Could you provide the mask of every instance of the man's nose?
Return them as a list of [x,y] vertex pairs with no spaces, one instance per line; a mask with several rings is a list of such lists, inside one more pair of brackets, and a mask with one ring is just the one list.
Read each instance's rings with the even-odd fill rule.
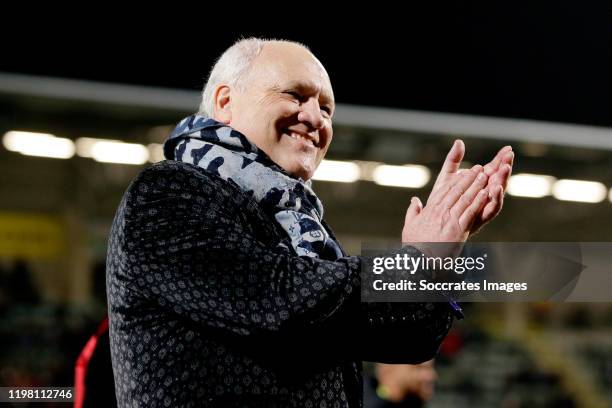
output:
[[308,100],[302,103],[300,111],[298,115],[298,119],[299,121],[307,124],[314,129],[318,130],[322,128],[325,124],[323,116],[321,112],[320,106],[317,100],[313,98],[309,98]]

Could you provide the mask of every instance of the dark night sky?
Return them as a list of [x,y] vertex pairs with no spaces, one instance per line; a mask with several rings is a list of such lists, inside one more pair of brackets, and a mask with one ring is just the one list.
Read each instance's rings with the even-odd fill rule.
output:
[[517,117],[612,126],[612,13],[607,9],[586,7],[579,2],[518,7],[512,2],[484,6],[438,5],[438,9],[378,10],[370,13],[369,18],[355,18],[348,14],[325,18],[323,13],[308,13],[299,19],[271,18],[257,25],[219,18],[220,22],[213,24],[207,18],[184,14],[181,25],[147,22],[133,26],[129,19],[96,24],[88,20],[74,19],[61,30],[52,24],[42,35],[10,42],[3,51],[4,58],[0,59],[0,71],[4,71],[194,89],[199,89],[210,66],[219,53],[240,36],[258,35],[287,38],[304,42],[319,56],[331,75],[338,102],[509,117]]

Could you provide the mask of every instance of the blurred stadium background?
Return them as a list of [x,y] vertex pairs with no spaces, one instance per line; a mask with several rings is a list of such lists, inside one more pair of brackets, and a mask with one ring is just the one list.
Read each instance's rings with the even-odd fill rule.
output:
[[[347,249],[357,255],[362,242],[375,239],[398,239],[409,197],[417,194],[424,202],[451,141],[460,136],[467,144],[466,165],[487,162],[502,145],[511,144],[516,154],[514,173],[502,215],[475,238],[484,241],[612,241],[612,117],[599,88],[609,85],[610,49],[604,59],[599,53],[610,40],[610,30],[594,23],[569,50],[575,53],[550,62],[549,58],[566,49],[566,27],[554,25],[555,33],[534,46],[528,42],[542,32],[505,31],[483,23],[439,50],[441,54],[468,38],[486,38],[487,33],[505,32],[471,47],[470,56],[485,54],[498,59],[496,73],[477,69],[478,61],[456,62],[464,76],[440,79],[441,71],[403,81],[387,59],[373,72],[391,72],[390,83],[409,99],[410,87],[422,81],[428,84],[471,78],[470,85],[484,81],[474,92],[479,96],[494,95],[488,100],[455,96],[469,86],[455,84],[445,95],[440,84],[429,96],[427,85],[415,88],[421,98],[402,104],[403,96],[366,103],[346,89],[367,69],[362,67],[349,78],[341,77],[351,69],[340,64],[341,56],[334,56],[334,42],[325,49],[320,39],[294,33],[252,33],[301,40],[310,44],[339,83],[334,142],[313,183],[326,208],[326,217]],[[162,159],[161,145],[177,121],[197,109],[202,78],[216,55],[238,36],[228,34],[192,67],[188,86],[172,77],[181,71],[183,62],[171,73],[142,62],[134,69],[124,60],[106,75],[89,65],[37,66],[29,61],[3,64],[0,74],[0,330],[0,386],[72,385],[74,363],[81,349],[105,313],[104,267],[107,235],[118,203],[129,182],[143,167]],[[612,306],[600,303],[560,304],[466,304],[466,321],[457,322],[436,361],[439,380],[430,407],[612,407]],[[586,68],[571,75],[583,63],[567,66],[559,62],[581,55],[585,43],[602,65],[585,57]],[[152,69],[140,81],[117,77],[117,72],[141,72],[146,65]],[[515,59],[506,56],[525,48],[523,64],[533,63],[534,70],[522,69]],[[441,60],[422,61],[418,52],[413,57],[424,64],[417,73],[422,75]],[[502,90],[486,90],[487,83],[505,83]],[[500,43],[507,48],[494,53],[486,47]],[[542,78],[549,80],[543,88],[529,87]],[[385,94],[383,89],[369,89],[370,95]],[[468,19],[479,20],[480,14],[463,14]],[[557,89],[544,100],[541,93]],[[430,48],[440,44],[429,37]],[[509,60],[515,65],[499,70]],[[147,80],[155,75],[162,78],[157,82]],[[587,97],[596,93],[598,104]],[[554,87],[566,84],[565,92]],[[440,38],[452,33],[453,25]]]

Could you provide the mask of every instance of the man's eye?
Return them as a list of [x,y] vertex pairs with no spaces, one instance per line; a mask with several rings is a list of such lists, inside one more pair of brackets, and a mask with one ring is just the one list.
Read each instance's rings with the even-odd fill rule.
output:
[[298,100],[301,100],[302,98],[302,97],[298,92],[290,91],[286,91],[285,94],[287,94]]

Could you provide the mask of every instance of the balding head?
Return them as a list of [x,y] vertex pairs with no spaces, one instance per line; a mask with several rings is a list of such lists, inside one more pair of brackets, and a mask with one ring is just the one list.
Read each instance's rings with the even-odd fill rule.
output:
[[247,39],[236,43],[225,52],[214,67],[204,90],[200,112],[232,127],[242,133],[290,174],[305,179],[309,179],[327,151],[332,137],[331,119],[334,111],[334,97],[329,77],[322,64],[304,45],[288,41]]
[[254,67],[256,58],[260,56],[265,48],[264,56],[269,61],[285,55],[291,56],[294,62],[301,63],[307,58],[313,60],[325,74],[329,84],[329,78],[325,69],[318,59],[312,54],[306,45],[294,41],[256,38],[253,37],[237,41],[222,54],[216,62],[211,71],[202,92],[202,98],[199,108],[199,113],[212,118],[214,114],[214,94],[217,87],[221,85],[229,85],[243,89],[248,83],[248,76]]

